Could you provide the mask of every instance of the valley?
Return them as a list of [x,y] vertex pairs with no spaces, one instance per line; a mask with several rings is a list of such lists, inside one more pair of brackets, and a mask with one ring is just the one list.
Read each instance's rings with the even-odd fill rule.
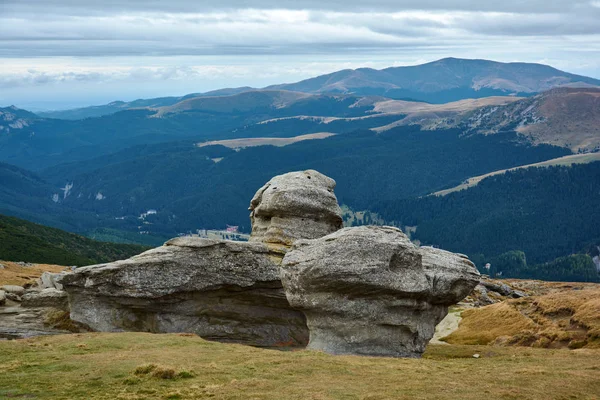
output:
[[[228,225],[239,226],[240,232],[250,232],[245,210],[254,188],[273,174],[313,168],[336,179],[339,200],[349,207],[347,225],[366,223],[365,215],[378,215],[377,223],[410,227],[413,240],[466,253],[480,266],[511,251],[524,251],[535,266],[574,254],[583,254],[599,239],[592,228],[597,209],[594,190],[599,146],[597,81],[535,64],[506,64],[477,60],[446,59],[415,67],[345,71],[294,84],[255,89],[247,87],[175,97],[136,100],[38,115],[11,107],[1,109],[0,160],[0,212],[102,240],[156,246],[172,237],[202,230],[223,230]],[[577,186],[575,198],[553,183],[555,178]],[[548,231],[551,225],[572,233],[565,237]],[[505,273],[536,275],[530,268],[518,273],[502,267]],[[541,166],[550,167],[547,174],[533,171]],[[537,210],[557,210],[543,218]],[[513,198],[517,187],[524,202]],[[585,191],[579,175],[589,181]],[[590,163],[590,168],[577,168],[581,163]],[[444,198],[427,198],[432,193]]]

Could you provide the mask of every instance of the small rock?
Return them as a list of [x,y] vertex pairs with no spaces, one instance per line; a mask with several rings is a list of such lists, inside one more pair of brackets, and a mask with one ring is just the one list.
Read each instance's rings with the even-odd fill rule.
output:
[[487,290],[483,285],[479,284],[474,288],[473,292],[475,293],[475,297],[477,300],[477,305],[482,306],[493,304],[494,302],[488,295]]
[[22,267],[32,267],[36,264],[25,262],[16,262],[16,264]]
[[0,264],[0,269],[5,269],[5,266],[2,264]]
[[25,290],[22,286],[14,285],[5,285],[1,287],[0,286],[0,290],[20,296],[24,294]]
[[48,288],[52,288],[60,290],[63,290],[63,286],[60,282],[60,280],[66,273],[61,273],[43,272],[40,278],[40,287],[44,289]]
[[514,290],[511,295],[513,298],[517,298],[528,297],[528,295],[524,292],[518,290]]
[[503,296],[512,296],[513,291],[514,292],[512,288],[506,284],[502,283],[498,284],[492,282],[486,281],[481,281],[481,285],[483,285],[487,290],[495,292]]
[[0,306],[4,306],[6,302],[6,295],[5,291],[1,290],[0,291]]
[[21,298],[19,295],[12,293],[6,292],[5,297],[6,295],[6,299],[16,302],[21,302],[22,299]]
[[480,358],[480,354],[477,354],[477,353],[472,356],[472,357],[477,359]]

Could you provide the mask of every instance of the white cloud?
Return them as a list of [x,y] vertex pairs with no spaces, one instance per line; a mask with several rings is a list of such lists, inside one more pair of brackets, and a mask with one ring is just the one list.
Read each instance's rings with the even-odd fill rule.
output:
[[[72,92],[97,92],[111,88],[117,91],[112,96],[123,98],[123,94],[153,87],[158,92],[167,88],[185,88],[185,81],[199,90],[210,90],[221,86],[250,85],[257,86],[299,79],[347,67],[405,65],[449,56],[494,59],[501,61],[529,61],[550,60],[553,66],[584,74],[600,76],[600,9],[598,1],[508,0],[497,2],[466,0],[375,0],[368,3],[363,1],[261,0],[252,3],[254,9],[245,9],[246,1],[226,0],[207,6],[205,2],[177,0],[161,1],[108,0],[96,2],[84,2],[73,0],[3,0],[0,16],[0,87],[4,88],[0,101],[40,93],[41,88],[68,88]],[[168,86],[162,82],[176,82]]]

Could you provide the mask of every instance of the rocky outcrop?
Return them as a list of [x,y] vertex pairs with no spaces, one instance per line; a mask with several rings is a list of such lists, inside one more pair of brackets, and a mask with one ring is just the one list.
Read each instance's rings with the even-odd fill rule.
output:
[[59,290],[63,290],[63,287],[60,281],[65,274],[68,274],[65,272],[56,273],[48,272],[43,272],[40,277],[38,282],[38,286],[43,289],[51,288]]
[[71,310],[71,319],[99,331],[191,332],[208,339],[261,346],[302,345],[306,343],[308,335],[304,316],[298,311],[291,309],[285,297],[279,277],[278,261],[264,244],[213,240],[187,237],[170,240],[163,246],[146,252],[125,261],[80,268],[75,273],[64,276],[61,281],[69,295]]
[[297,238],[316,238],[335,231],[342,226],[341,212],[334,194],[335,181],[315,171],[286,173],[272,179],[257,192],[250,205],[253,228],[250,243],[222,241],[188,237],[173,239],[163,246],[123,261],[81,268],[58,279],[53,276],[46,277],[47,286],[63,285],[69,296],[72,320],[99,331],[192,332],[208,339],[262,346],[304,346],[309,339],[304,314],[291,308],[286,298],[279,275],[279,265],[284,254]]
[[335,354],[352,354],[401,357],[419,357],[434,334],[435,326],[447,315],[448,306],[457,302],[469,294],[479,281],[479,274],[473,264],[464,256],[430,248],[418,248],[398,229],[390,227],[358,227],[343,229],[319,239],[297,241],[283,259],[281,276],[290,305],[305,312],[310,333],[309,347]]
[[275,176],[257,192],[250,203],[252,232],[249,243],[186,237],[172,239],[162,246],[126,260],[81,268],[64,275],[45,274],[39,282],[44,291],[26,297],[25,302],[42,305],[44,300],[59,300],[60,287],[68,293],[71,319],[96,331],[191,332],[207,339],[261,346],[305,346],[310,341],[309,347],[337,354],[360,354],[416,357],[420,355],[433,335],[436,325],[446,315],[448,305],[458,302],[472,290],[480,277],[472,263],[464,256],[432,248],[417,248],[398,229],[387,227],[342,228],[341,211],[334,193],[335,181],[314,170]]
[[47,288],[42,290],[31,290],[26,292],[22,297],[22,301],[21,305],[24,307],[50,307],[65,311],[69,311],[68,297],[66,292],[52,288]]
[[12,294],[14,295],[21,296],[24,294],[25,290],[22,286],[14,285],[5,285],[1,287],[0,288],[0,289],[4,291],[8,294]]
[[321,237],[342,228],[342,214],[335,195],[334,190],[336,184],[334,180],[314,170],[309,170],[301,172],[293,172],[274,177],[256,192],[250,203],[252,230],[250,241],[266,243],[274,251],[284,253],[298,239],[311,239]]

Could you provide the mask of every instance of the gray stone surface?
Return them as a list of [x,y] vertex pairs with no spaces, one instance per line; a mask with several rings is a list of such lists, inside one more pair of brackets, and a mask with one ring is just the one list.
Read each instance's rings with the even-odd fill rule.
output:
[[22,286],[14,285],[5,285],[0,287],[0,289],[4,291],[8,294],[14,294],[20,296],[24,294],[25,290]]
[[492,291],[497,293],[502,296],[516,298],[526,297],[528,295],[521,291],[513,289],[508,285],[502,282],[498,283],[492,282],[489,280],[482,280],[481,283],[488,291]]
[[40,291],[32,290],[25,293],[22,297],[22,301],[21,305],[24,307],[51,307],[66,311],[69,311],[68,297],[66,292],[58,290],[54,288],[47,288]]
[[0,306],[4,306],[6,303],[6,292],[2,290],[0,290]]
[[59,280],[67,273],[63,272],[57,273],[47,272],[43,272],[40,278],[39,286],[43,289],[49,288],[53,288],[59,290],[63,290],[63,287]]
[[21,296],[11,292],[5,292],[6,299],[15,302],[21,302]]
[[213,240],[187,237],[172,239],[163,246],[146,252],[127,260],[107,264],[78,268],[74,273],[65,275],[60,281],[69,295],[71,319],[99,331],[192,332],[207,339],[261,346],[303,345],[307,342],[308,334],[303,314],[289,306],[282,288],[278,267],[281,257],[275,255],[263,244]]
[[319,239],[297,241],[283,259],[281,277],[290,305],[305,312],[310,333],[309,347],[330,353],[404,357],[419,357],[434,334],[436,325],[447,315],[448,306],[467,296],[480,280],[476,267],[463,256],[430,248],[416,248],[398,228],[386,227],[356,227],[343,229]]
[[279,250],[283,253],[298,239],[311,239],[321,237],[342,228],[342,220],[341,211],[334,193],[334,189],[336,184],[334,180],[314,170],[309,170],[301,172],[292,172],[274,177],[256,192],[250,204],[252,228],[251,241],[267,243],[272,250]]

